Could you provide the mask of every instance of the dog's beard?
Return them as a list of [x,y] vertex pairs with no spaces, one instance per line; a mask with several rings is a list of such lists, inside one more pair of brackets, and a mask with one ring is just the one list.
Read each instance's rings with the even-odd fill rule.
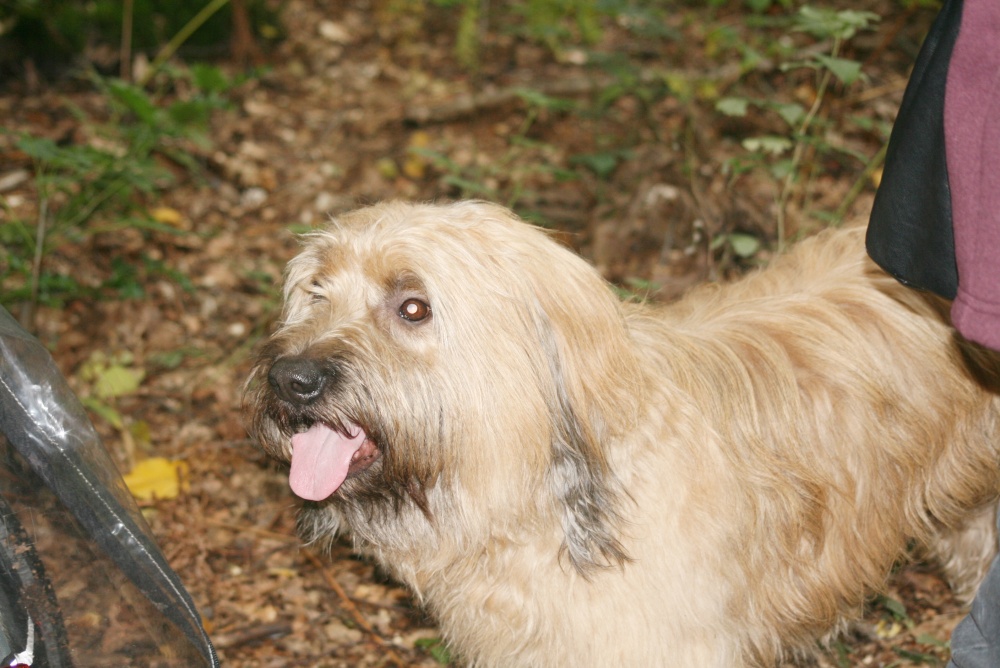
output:
[[[282,352],[272,351],[262,356],[249,381],[245,397],[247,412],[252,418],[247,430],[269,455],[290,464],[289,484],[295,494],[317,506],[334,505],[365,509],[366,517],[398,513],[402,505],[412,503],[425,515],[430,515],[426,491],[437,482],[440,472],[429,457],[404,457],[400,453],[426,453],[444,440],[443,434],[429,434],[422,431],[423,425],[441,423],[437,418],[430,420],[416,413],[417,407],[401,404],[398,397],[374,397],[371,383],[355,374],[356,365],[338,355],[337,361],[340,377],[336,386],[315,402],[305,405],[294,405],[280,398],[267,381],[267,371]],[[387,417],[373,407],[391,405],[399,411],[395,417]],[[424,395],[421,411],[437,412]]]

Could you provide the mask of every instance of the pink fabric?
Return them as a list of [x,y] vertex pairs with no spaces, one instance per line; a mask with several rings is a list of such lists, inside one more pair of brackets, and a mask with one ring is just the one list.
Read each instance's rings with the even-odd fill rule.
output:
[[947,161],[951,194],[956,257],[959,278],[958,293],[952,307],[952,321],[965,338],[995,349],[1000,349],[1000,0],[965,0],[960,31],[951,58],[947,82],[944,117]]

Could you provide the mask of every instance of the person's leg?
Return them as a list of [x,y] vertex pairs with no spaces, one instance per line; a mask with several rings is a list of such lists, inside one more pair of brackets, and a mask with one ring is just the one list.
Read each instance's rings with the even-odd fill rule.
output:
[[970,614],[962,620],[953,632],[951,640],[951,659],[947,668],[1000,668],[1000,556],[994,560],[973,602]]

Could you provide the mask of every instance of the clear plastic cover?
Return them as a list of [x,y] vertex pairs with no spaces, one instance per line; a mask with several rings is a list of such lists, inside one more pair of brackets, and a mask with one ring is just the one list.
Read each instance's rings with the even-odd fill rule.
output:
[[218,666],[218,659],[190,597],[157,546],[142,515],[84,411],[43,346],[23,330],[7,312],[0,307],[0,430],[7,439],[0,439],[0,666]]

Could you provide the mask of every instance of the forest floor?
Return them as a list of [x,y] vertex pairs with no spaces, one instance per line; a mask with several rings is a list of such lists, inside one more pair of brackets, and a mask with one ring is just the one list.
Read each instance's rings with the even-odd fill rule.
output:
[[[553,229],[622,289],[664,302],[675,298],[696,282],[729,278],[767,261],[777,247],[779,206],[784,238],[794,240],[836,220],[864,220],[879,172],[870,160],[884,144],[917,49],[934,13],[888,0],[860,3],[883,19],[845,42],[837,57],[860,64],[864,76],[847,86],[834,77],[824,90],[814,69],[786,66],[832,52],[832,39],[787,28],[787,11],[752,18],[738,2],[713,9],[684,2],[651,25],[640,16],[606,25],[587,47],[574,37],[573,23],[555,40],[530,39],[518,25],[485,26],[476,74],[458,65],[454,47],[458,27],[454,9],[422,4],[288,0],[283,13],[286,38],[264,54],[264,67],[226,92],[230,105],[211,118],[211,148],[190,148],[202,168],[194,175],[174,165],[175,182],[142,202],[175,230],[85,227],[45,253],[46,270],[100,287],[126,260],[137,295],[69,298],[37,307],[31,324],[81,397],[96,394],[86,370],[97,362],[142,372],[135,390],[109,399],[93,420],[117,463],[125,473],[150,456],[186,462],[186,487],[178,494],[143,502],[144,511],[169,561],[188,587],[227,667],[436,666],[443,661],[436,628],[399,586],[341,544],[325,555],[303,547],[295,535],[296,500],[287,488],[287,473],[269,462],[247,438],[240,415],[240,394],[254,348],[277,320],[281,269],[297,248],[296,234],[360,204],[391,198],[434,200],[473,196],[496,200]],[[963,613],[934,572],[920,565],[901,568],[884,598],[873,601],[864,621],[816,656],[818,666],[944,665],[948,634]],[[90,119],[107,118],[106,98],[84,84],[11,82],[0,88],[0,115],[7,130],[72,143],[96,141]],[[0,216],[36,220],[39,197],[31,179],[32,161],[17,150],[13,134],[0,134],[0,178],[6,205]],[[770,151],[754,137],[791,137],[793,146]],[[798,157],[790,121],[805,133]],[[798,176],[783,192],[787,169]],[[807,126],[801,112],[817,112]]]

